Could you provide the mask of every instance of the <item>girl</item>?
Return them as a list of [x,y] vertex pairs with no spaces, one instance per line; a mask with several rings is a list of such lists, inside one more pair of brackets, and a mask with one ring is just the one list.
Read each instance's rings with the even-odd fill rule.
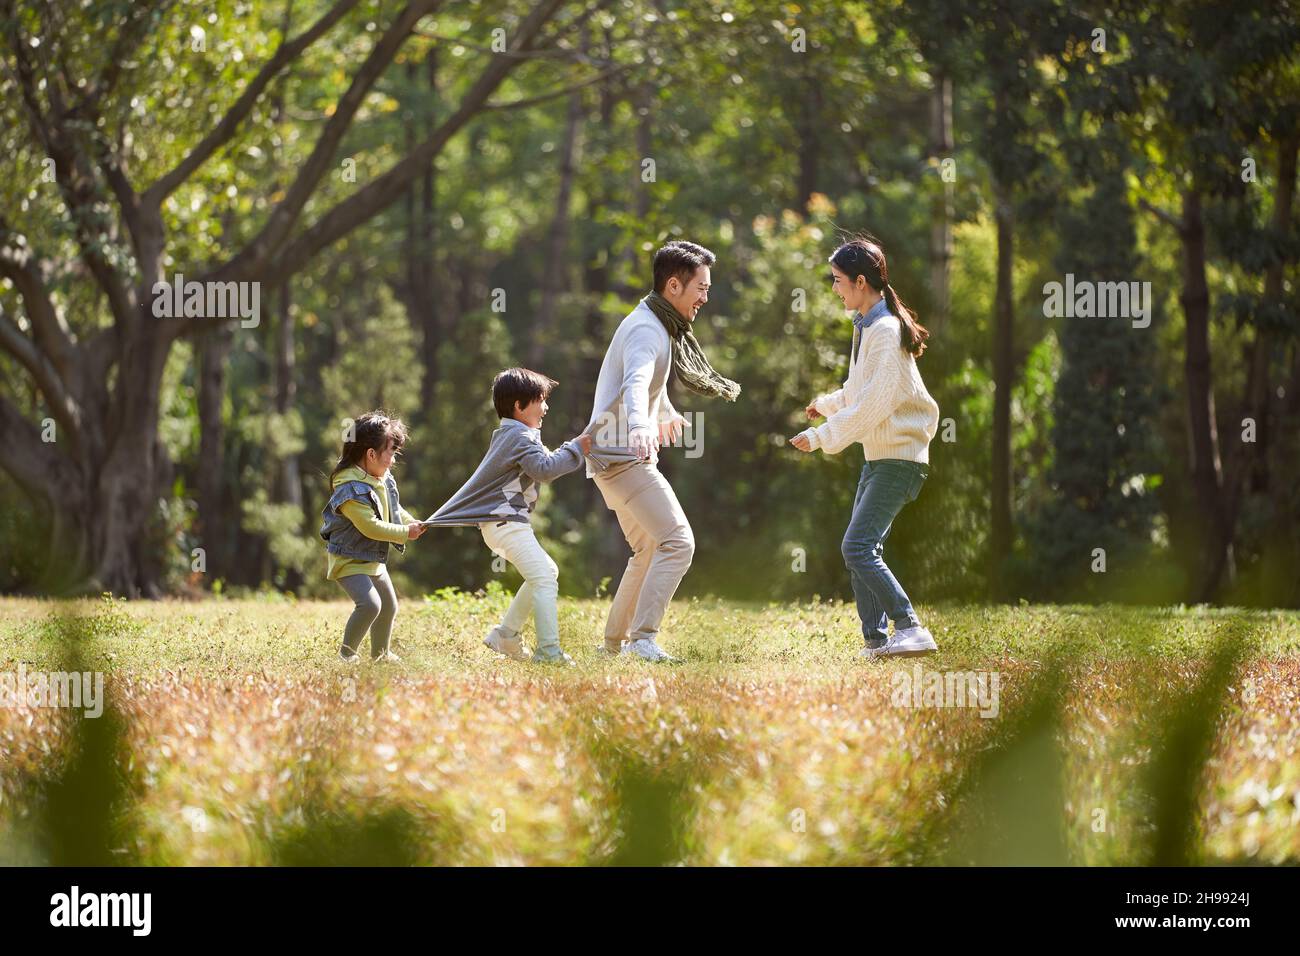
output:
[[[839,246],[830,258],[832,290],[853,313],[854,334],[848,379],[842,388],[814,400],[804,411],[811,422],[824,415],[823,425],[811,427],[790,440],[799,451],[836,454],[855,441],[862,444],[866,460],[857,487],[851,518],[842,543],[842,552],[848,568],[866,643],[862,657],[915,656],[938,650],[931,633],[922,626],[906,593],[883,561],[883,544],[901,507],[916,498],[928,473],[928,446],[937,429],[939,409],[922,382],[914,357],[922,355],[929,335],[890,286],[885,255],[874,239],[856,238]],[[890,618],[896,624],[892,638],[887,631]]]
[[322,513],[321,537],[327,542],[328,579],[338,581],[356,605],[346,625],[339,656],[350,663],[359,659],[358,647],[364,634],[370,630],[372,661],[399,661],[389,648],[391,628],[397,611],[396,595],[386,567],[390,543],[404,552],[403,542],[419,538],[425,530],[400,504],[397,486],[390,469],[408,434],[402,422],[375,411],[355,419],[351,440],[344,442],[343,451],[330,476],[332,494]]

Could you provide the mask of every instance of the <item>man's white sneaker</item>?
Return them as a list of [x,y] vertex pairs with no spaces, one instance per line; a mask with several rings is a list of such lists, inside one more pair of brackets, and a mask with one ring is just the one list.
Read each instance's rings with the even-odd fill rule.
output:
[[379,655],[371,658],[372,663],[400,663],[402,659],[390,650],[386,650]]
[[922,626],[918,626],[896,630],[883,647],[867,648],[864,655],[874,659],[889,657],[904,657],[919,656],[936,652],[937,646],[930,632]]
[[526,660],[530,659],[523,649],[522,639],[516,634],[512,636],[502,625],[496,625],[489,633],[483,642],[485,646],[499,653],[516,660]]
[[657,662],[672,662],[676,660],[661,649],[653,639],[643,638],[627,643],[620,652],[624,655],[635,655],[647,660]]
[[357,651],[352,651],[344,646],[340,646],[339,653],[339,658],[343,661],[350,664],[359,662],[361,658]]

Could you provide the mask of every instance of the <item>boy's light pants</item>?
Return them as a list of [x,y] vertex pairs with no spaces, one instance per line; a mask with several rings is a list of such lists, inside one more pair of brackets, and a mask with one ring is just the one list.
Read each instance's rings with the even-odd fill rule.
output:
[[670,601],[691,564],[695,543],[692,530],[673,489],[655,465],[647,462],[636,462],[610,476],[599,474],[594,479],[608,507],[615,513],[627,541],[633,551],[614,598],[605,629],[606,649],[616,650],[623,640],[655,639]]
[[489,548],[513,565],[524,576],[524,581],[511,603],[502,622],[503,626],[517,634],[526,622],[530,611],[534,617],[538,648],[559,648],[558,608],[558,568],[539,543],[530,524],[523,522],[491,522],[478,525]]

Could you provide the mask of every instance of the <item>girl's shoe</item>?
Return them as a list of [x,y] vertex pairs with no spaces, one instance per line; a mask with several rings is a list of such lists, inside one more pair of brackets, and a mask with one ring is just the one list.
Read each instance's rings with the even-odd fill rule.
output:
[[539,648],[532,656],[532,662],[546,664],[558,664],[570,667],[577,666],[569,655],[558,648],[546,649]]
[[349,663],[357,663],[360,659],[360,654],[356,651],[350,650],[345,646],[341,646],[339,650],[339,658],[343,661]]
[[922,626],[918,626],[895,630],[885,645],[874,649],[868,649],[869,656],[875,659],[887,657],[904,657],[919,656],[937,652],[937,646],[930,632]]
[[402,659],[390,650],[387,650],[377,656],[372,658],[372,663],[400,663]]
[[517,634],[511,635],[503,625],[497,625],[491,629],[483,643],[492,650],[516,660],[528,660],[528,656],[523,649],[522,639]]

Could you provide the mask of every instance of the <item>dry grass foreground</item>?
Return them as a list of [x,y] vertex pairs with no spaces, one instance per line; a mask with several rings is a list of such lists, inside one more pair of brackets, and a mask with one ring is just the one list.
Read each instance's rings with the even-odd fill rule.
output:
[[[719,601],[677,602],[666,620],[664,645],[684,660],[673,667],[599,656],[595,651],[608,601],[563,600],[561,640],[579,664],[567,672],[498,659],[479,643],[509,598],[497,588],[478,596],[449,593],[403,603],[394,633],[402,664],[350,668],[333,658],[348,605],[277,599],[184,603],[0,601],[0,671],[103,670],[110,707],[100,719],[23,704],[0,707],[0,863],[249,864],[781,864],[1297,862],[1300,858],[1300,614],[1194,609],[952,606],[920,609],[942,649],[926,661],[861,662],[853,607],[836,602],[762,607]],[[915,674],[997,673],[1000,691],[996,716],[899,691]]]

